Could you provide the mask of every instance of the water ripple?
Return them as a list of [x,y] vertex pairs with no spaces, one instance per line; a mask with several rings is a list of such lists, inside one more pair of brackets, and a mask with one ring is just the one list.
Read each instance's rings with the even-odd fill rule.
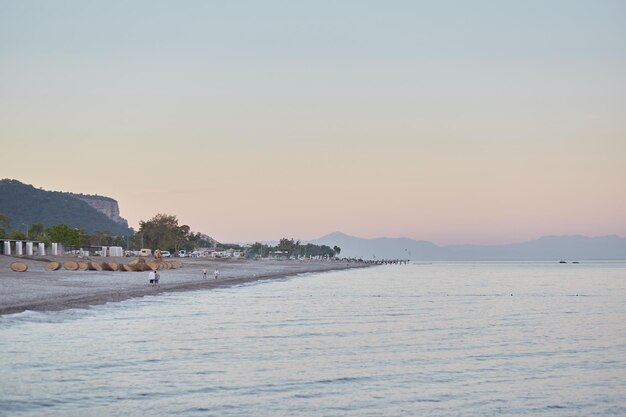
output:
[[197,416],[287,415],[310,416],[456,416],[461,415],[484,416],[609,416],[626,414],[626,283],[626,267],[617,265],[561,270],[546,264],[483,264],[394,266],[318,274],[217,290],[174,293],[77,310],[46,313],[25,312],[0,318],[0,415],[109,416],[134,414]]

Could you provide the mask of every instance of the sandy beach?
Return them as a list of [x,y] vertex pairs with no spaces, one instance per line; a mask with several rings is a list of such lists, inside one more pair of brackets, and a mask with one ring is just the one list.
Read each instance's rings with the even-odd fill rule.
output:
[[[0,314],[11,314],[28,310],[37,311],[47,311],[74,308],[85,308],[93,305],[119,301],[131,298],[176,291],[186,291],[231,286],[260,280],[281,278],[298,274],[355,268],[361,268],[370,265],[364,264],[329,261],[313,261],[307,262],[293,261],[265,260],[189,258],[179,259],[183,265],[180,269],[168,269],[159,271],[161,276],[159,288],[152,288],[149,282],[148,272],[78,271],[70,271],[62,269],[55,271],[45,271],[47,262],[53,260],[59,262],[77,259],[66,257],[36,257],[28,258],[0,255]],[[15,272],[11,270],[10,263],[20,261],[28,265],[27,272]],[[93,258],[98,261],[129,262],[132,258]],[[216,267],[219,271],[219,278],[215,280],[213,273]],[[203,278],[202,269],[208,269],[207,279]]]

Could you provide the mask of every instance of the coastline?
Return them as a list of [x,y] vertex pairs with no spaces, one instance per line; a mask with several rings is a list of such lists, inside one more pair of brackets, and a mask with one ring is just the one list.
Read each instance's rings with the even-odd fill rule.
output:
[[[60,262],[77,259],[73,257],[35,257],[29,258],[0,255],[0,316],[28,311],[55,311],[74,308],[87,308],[91,306],[146,296],[166,293],[226,287],[263,280],[278,279],[301,274],[369,267],[373,265],[364,263],[350,263],[335,261],[311,261],[307,262],[293,261],[230,259],[185,258],[181,259],[183,266],[179,269],[160,270],[161,279],[159,288],[152,288],[148,281],[148,272],[96,271],[70,271],[62,269],[57,271],[45,271],[46,261],[53,260]],[[20,261],[28,264],[28,272],[13,272],[9,266],[13,261]],[[128,262],[131,258],[95,258],[100,261]],[[213,272],[215,268],[219,269],[219,279],[214,279]],[[209,270],[206,280],[202,275],[203,267]]]

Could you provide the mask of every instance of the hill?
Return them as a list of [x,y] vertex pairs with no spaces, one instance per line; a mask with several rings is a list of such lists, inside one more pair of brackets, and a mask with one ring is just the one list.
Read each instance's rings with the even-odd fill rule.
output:
[[350,257],[360,257],[366,259],[408,259],[420,261],[438,261],[541,260],[626,260],[626,239],[618,236],[593,237],[579,236],[550,236],[518,244],[484,246],[480,245],[461,245],[439,246],[427,241],[421,241],[405,238],[386,238],[364,239],[336,232],[310,242],[331,246],[338,245],[341,249],[341,256]]
[[[99,231],[107,231],[114,235],[131,235],[133,230],[128,227],[127,221],[119,217],[119,211],[116,201],[107,197],[78,195],[68,193],[42,190],[15,180],[3,179],[0,183],[0,212],[9,218],[11,222],[9,229],[14,230],[22,230],[35,223],[41,223],[47,227],[56,224],[66,224],[72,228],[81,228],[90,234]],[[107,216],[107,210],[111,211],[111,217]],[[116,214],[119,219],[114,219]]]

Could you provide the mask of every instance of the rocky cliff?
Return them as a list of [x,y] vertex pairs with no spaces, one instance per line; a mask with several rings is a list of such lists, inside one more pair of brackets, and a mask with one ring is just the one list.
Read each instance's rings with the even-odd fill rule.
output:
[[31,225],[40,223],[46,227],[58,224],[65,224],[72,228],[84,229],[88,234],[100,231],[105,231],[115,235],[131,235],[134,231],[128,227],[127,221],[120,216],[118,202],[110,198],[94,195],[74,194],[66,192],[48,191],[36,188],[31,185],[22,183],[17,180],[3,179],[0,182],[0,211],[8,220],[8,225],[3,226],[8,231],[24,230]]
[[128,226],[127,220],[121,217],[120,214],[118,202],[112,198],[94,195],[88,195],[72,194],[77,198],[85,202],[98,211],[104,214],[109,218],[117,223]]

